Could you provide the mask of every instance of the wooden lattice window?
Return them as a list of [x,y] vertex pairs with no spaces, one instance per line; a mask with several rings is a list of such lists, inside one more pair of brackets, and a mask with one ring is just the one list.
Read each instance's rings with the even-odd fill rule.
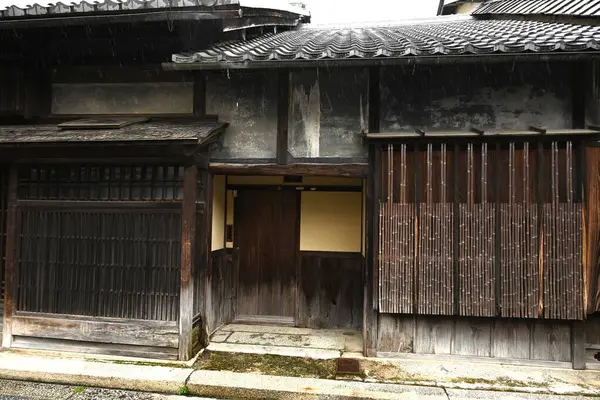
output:
[[181,266],[181,223],[183,168],[179,166],[48,165],[30,165],[19,168],[17,212],[17,237],[16,272],[17,290],[16,311],[122,318],[177,321],[179,312],[180,274]]
[[142,166],[76,165],[60,165],[46,166],[29,166],[21,168],[19,174],[19,198],[34,200],[75,200],[98,201],[169,201],[182,199],[183,166]]
[[382,153],[380,207],[379,268],[379,307],[382,312],[450,315],[569,319],[583,318],[581,172],[573,141],[481,141],[417,142],[387,146]]

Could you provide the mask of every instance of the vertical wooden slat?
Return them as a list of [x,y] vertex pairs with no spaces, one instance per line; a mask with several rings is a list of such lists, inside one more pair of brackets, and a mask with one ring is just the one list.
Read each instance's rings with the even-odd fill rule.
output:
[[2,348],[10,348],[12,345],[12,318],[15,310],[16,290],[16,255],[17,216],[17,194],[18,176],[17,165],[11,165],[9,173],[8,186],[7,190],[8,194],[6,241],[5,272],[5,287]]
[[178,355],[180,360],[189,360],[192,356],[192,340],[191,336],[193,315],[193,303],[194,283],[192,277],[192,269],[194,265],[194,248],[196,232],[196,221],[197,177],[198,171],[196,165],[185,167],[183,187],[182,220],[181,227],[182,231],[181,238],[181,271],[179,325],[179,350]]

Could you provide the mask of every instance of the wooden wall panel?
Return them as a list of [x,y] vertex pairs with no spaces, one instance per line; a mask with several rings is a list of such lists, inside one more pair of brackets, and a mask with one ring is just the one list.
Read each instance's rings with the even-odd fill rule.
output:
[[566,362],[571,361],[571,321],[547,321],[519,319],[461,317],[451,316],[434,316],[391,314],[379,314],[377,347],[378,355],[384,357],[392,357],[400,353],[429,354],[448,354],[473,357],[487,357],[503,359]]
[[224,249],[211,252],[211,270],[207,281],[206,308],[207,329],[210,334],[221,325],[233,321],[233,265],[231,251]]
[[500,358],[529,359],[531,354],[530,349],[531,342],[530,327],[530,322],[525,320],[509,319],[495,319],[493,327],[493,340],[491,353],[493,357]]
[[8,167],[0,164],[0,326],[2,326],[2,320],[4,312],[4,302],[5,260],[7,220],[8,200]]
[[350,328],[358,330],[362,328],[363,308],[363,267],[364,259],[361,253],[311,252],[300,252],[300,265],[298,319],[298,325],[313,328]]
[[181,220],[178,208],[162,209],[133,208],[123,204],[112,203],[114,208],[99,209],[89,208],[94,205],[90,202],[80,209],[74,202],[61,209],[34,206],[21,208],[20,240],[18,266],[18,295],[16,301],[16,310],[23,311],[154,320],[176,321],[179,313],[179,287]]
[[571,362],[571,329],[570,325],[564,324],[558,324],[546,321],[538,321],[532,325],[531,332],[531,358],[538,360],[560,361]]
[[178,348],[178,327],[175,322],[146,321],[101,318],[88,319],[54,314],[22,313],[13,316],[13,335],[21,336],[91,342],[126,344],[141,346],[164,347]]
[[419,316],[417,320],[414,347],[414,353],[435,354],[451,354],[454,323],[453,319],[434,317],[436,316]]
[[415,325],[417,316],[400,314],[383,314],[378,314],[377,347],[378,352],[403,353],[412,353],[414,349],[415,333]]
[[453,354],[469,356],[478,356],[491,357],[492,336],[493,328],[492,320],[480,318],[461,318],[455,320],[453,347],[452,352]]
[[585,192],[584,213],[583,217],[585,222],[584,227],[584,293],[584,297],[587,313],[600,312],[600,270],[599,266],[600,248],[600,207],[597,206],[600,204],[600,147],[587,147],[585,150]]

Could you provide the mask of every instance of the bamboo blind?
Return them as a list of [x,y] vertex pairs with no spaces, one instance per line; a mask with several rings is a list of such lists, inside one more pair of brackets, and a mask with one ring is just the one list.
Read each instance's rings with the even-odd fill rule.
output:
[[381,190],[380,196],[379,279],[379,306],[381,312],[443,315],[492,316],[527,318],[578,319],[583,318],[582,212],[580,190],[581,181],[572,141],[532,142],[523,141],[501,142],[447,142],[391,144],[385,148],[380,166]]

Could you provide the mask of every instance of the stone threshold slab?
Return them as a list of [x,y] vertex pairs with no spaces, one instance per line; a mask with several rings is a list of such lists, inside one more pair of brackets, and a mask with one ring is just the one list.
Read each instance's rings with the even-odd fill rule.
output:
[[191,393],[198,396],[212,396],[222,398],[265,399],[340,399],[407,400],[411,399],[434,400],[448,400],[444,390],[440,388],[396,385],[392,384],[373,384],[351,381],[344,381],[264,375],[218,371],[196,371],[191,376],[187,385]]
[[341,355],[341,351],[335,350],[308,348],[289,347],[281,346],[269,346],[245,344],[215,343],[212,343],[207,348],[208,351],[219,352],[254,354],[269,354],[282,356],[299,357],[317,359],[328,359],[339,358]]

